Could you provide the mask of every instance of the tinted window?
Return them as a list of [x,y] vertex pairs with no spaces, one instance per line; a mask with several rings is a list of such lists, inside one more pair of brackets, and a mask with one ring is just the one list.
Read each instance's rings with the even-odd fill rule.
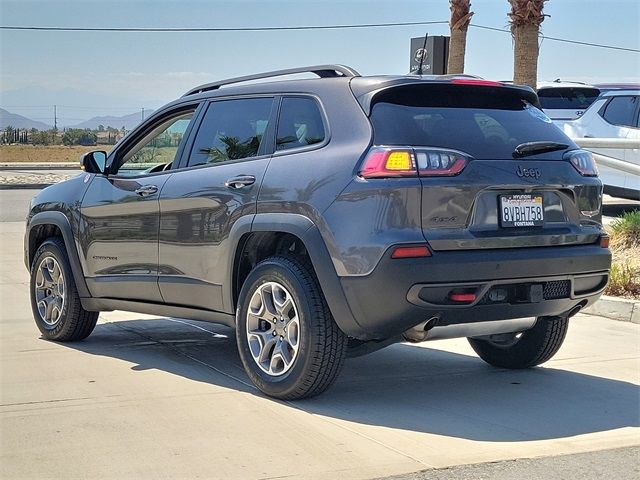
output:
[[596,100],[600,93],[599,89],[580,87],[555,87],[551,88],[543,88],[538,91],[539,100],[543,109],[586,109]]
[[176,156],[184,136],[193,116],[193,111],[188,111],[165,120],[158,125],[141,140],[130,148],[125,154],[117,173],[122,176],[137,176],[169,169]]
[[282,150],[306,146],[321,143],[325,137],[325,133],[322,118],[317,102],[313,98],[293,97],[286,97],[282,101],[277,133],[276,150]]
[[632,127],[636,125],[634,118],[638,97],[632,96],[621,96],[612,98],[610,102],[606,105],[602,114],[603,118],[610,124],[621,126],[628,126]]
[[273,98],[256,98],[221,101],[210,103],[197,134],[188,164],[190,166],[209,163],[216,163],[253,157],[258,155],[260,146],[269,121]]
[[[515,147],[522,143],[536,141],[551,141],[566,144],[573,148],[577,147],[540,110],[523,100],[518,92],[504,87],[471,87],[443,85],[431,86],[414,85],[392,89],[376,97],[371,116],[374,132],[374,144],[382,145],[432,146],[459,150],[479,159],[512,159]],[[545,158],[561,158],[562,151],[542,154]]]

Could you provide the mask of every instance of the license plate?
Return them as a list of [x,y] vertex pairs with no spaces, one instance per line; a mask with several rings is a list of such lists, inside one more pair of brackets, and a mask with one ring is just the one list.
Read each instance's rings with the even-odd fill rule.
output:
[[540,195],[520,194],[518,195],[504,195],[500,196],[500,225],[507,228],[514,227],[536,227],[544,225],[544,218],[543,197]]

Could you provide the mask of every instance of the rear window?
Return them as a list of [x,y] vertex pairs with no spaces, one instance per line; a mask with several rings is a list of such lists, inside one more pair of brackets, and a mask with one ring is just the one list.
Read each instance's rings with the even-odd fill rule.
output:
[[[522,94],[516,90],[503,87],[486,87],[455,85],[409,85],[384,91],[375,98],[370,118],[374,131],[374,144],[379,145],[429,146],[458,150],[479,159],[512,159],[514,148],[522,143],[536,141],[549,141],[567,144],[570,149],[577,148],[565,134],[553,124],[545,114],[522,98]],[[530,156],[557,159],[562,158],[563,150]]]
[[538,95],[543,109],[586,109],[597,99],[600,94],[599,89],[584,87],[555,87],[551,88],[543,88],[538,91]]

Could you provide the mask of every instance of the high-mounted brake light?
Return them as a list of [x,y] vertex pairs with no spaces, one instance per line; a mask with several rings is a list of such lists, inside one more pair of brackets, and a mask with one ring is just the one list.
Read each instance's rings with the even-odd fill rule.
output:
[[421,176],[456,176],[466,167],[470,157],[460,152],[444,149],[424,147],[372,147],[367,155],[359,172],[360,177],[367,178],[410,177]]
[[566,153],[565,156],[579,173],[583,176],[592,177],[598,177],[598,170],[595,161],[591,152],[583,150],[575,150]]
[[451,83],[456,84],[468,85],[489,86],[504,86],[504,84],[495,81],[476,79],[459,78],[451,79]]

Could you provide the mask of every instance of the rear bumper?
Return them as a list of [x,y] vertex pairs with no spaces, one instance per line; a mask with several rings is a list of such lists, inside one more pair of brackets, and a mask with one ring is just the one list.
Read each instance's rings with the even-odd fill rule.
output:
[[[415,259],[391,259],[389,250],[371,274],[364,276],[340,277],[350,309],[362,331],[348,333],[361,339],[384,339],[397,335],[418,324],[435,317],[438,325],[445,325],[564,314],[578,307],[585,307],[598,299],[606,285],[611,261],[610,251],[595,245],[587,245],[500,250],[435,252],[431,257]],[[475,294],[475,300],[463,304],[450,301],[447,297],[451,291]]]

